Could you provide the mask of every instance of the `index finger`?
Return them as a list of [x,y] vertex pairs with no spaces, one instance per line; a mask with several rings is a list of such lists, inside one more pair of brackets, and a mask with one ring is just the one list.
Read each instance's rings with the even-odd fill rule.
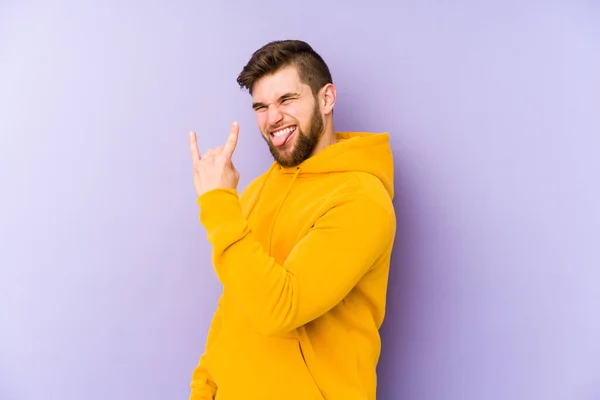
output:
[[239,124],[236,122],[234,122],[231,127],[229,136],[225,145],[222,153],[229,158],[231,158],[236,147],[238,139],[239,129]]

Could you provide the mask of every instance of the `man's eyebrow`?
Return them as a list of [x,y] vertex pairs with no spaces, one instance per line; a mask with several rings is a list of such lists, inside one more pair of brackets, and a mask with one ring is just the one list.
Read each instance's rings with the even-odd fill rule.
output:
[[[300,93],[294,92],[289,92],[284,94],[279,97],[278,101],[280,101],[287,98],[295,97],[299,97],[300,95]],[[252,104],[252,108],[255,109],[260,107],[265,106],[265,104],[261,102],[253,102]]]
[[291,97],[299,97],[300,95],[299,93],[293,92],[289,92],[279,97],[279,101],[280,100]]

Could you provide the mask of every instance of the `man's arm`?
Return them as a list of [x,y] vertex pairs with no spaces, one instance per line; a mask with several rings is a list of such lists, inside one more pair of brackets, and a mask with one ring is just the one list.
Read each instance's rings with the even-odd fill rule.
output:
[[199,362],[192,375],[192,379],[190,385],[191,390],[189,400],[213,400],[217,387],[210,377],[204,363],[206,353],[210,348],[220,333],[221,329],[221,306],[222,296],[218,303],[217,309],[214,314],[209,329],[205,345],[205,351],[201,356]]
[[341,202],[322,216],[304,238],[299,241],[283,264],[279,264],[271,257],[254,237],[242,213],[236,189],[216,189],[199,196],[200,219],[207,231],[209,241],[213,247],[213,262],[218,277],[228,292],[236,299],[259,330],[266,334],[273,334],[290,331],[322,315],[339,303],[392,243],[395,233],[395,218],[393,213],[367,195]]

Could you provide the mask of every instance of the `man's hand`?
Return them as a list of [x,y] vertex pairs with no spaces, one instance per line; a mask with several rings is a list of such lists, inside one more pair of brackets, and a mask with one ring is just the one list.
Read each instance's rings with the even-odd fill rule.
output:
[[234,122],[231,127],[230,133],[227,141],[224,147],[209,150],[201,157],[199,151],[195,132],[190,132],[189,142],[193,166],[194,182],[195,187],[198,197],[207,192],[214,189],[236,189],[239,181],[239,173],[235,168],[232,162],[232,156],[237,143],[239,131],[239,126],[237,122]]

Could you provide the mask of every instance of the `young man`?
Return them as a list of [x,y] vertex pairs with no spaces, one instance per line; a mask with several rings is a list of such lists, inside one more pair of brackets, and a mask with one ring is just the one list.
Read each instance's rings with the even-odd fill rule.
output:
[[226,145],[200,155],[194,131],[190,133],[190,144],[200,216],[213,249],[212,257],[215,271],[224,288],[208,333],[206,346],[192,377],[190,399],[247,400],[319,400],[368,400],[376,398],[376,367],[380,353],[379,329],[384,317],[389,266],[396,225],[393,205],[393,161],[387,134],[334,132],[333,119],[336,91],[327,65],[307,43],[300,41],[276,41],[268,44],[255,52],[238,77],[238,83],[250,93],[259,128],[275,160],[269,169],[250,184],[238,198],[237,189],[239,175],[231,160],[237,141],[239,126],[233,123]]

